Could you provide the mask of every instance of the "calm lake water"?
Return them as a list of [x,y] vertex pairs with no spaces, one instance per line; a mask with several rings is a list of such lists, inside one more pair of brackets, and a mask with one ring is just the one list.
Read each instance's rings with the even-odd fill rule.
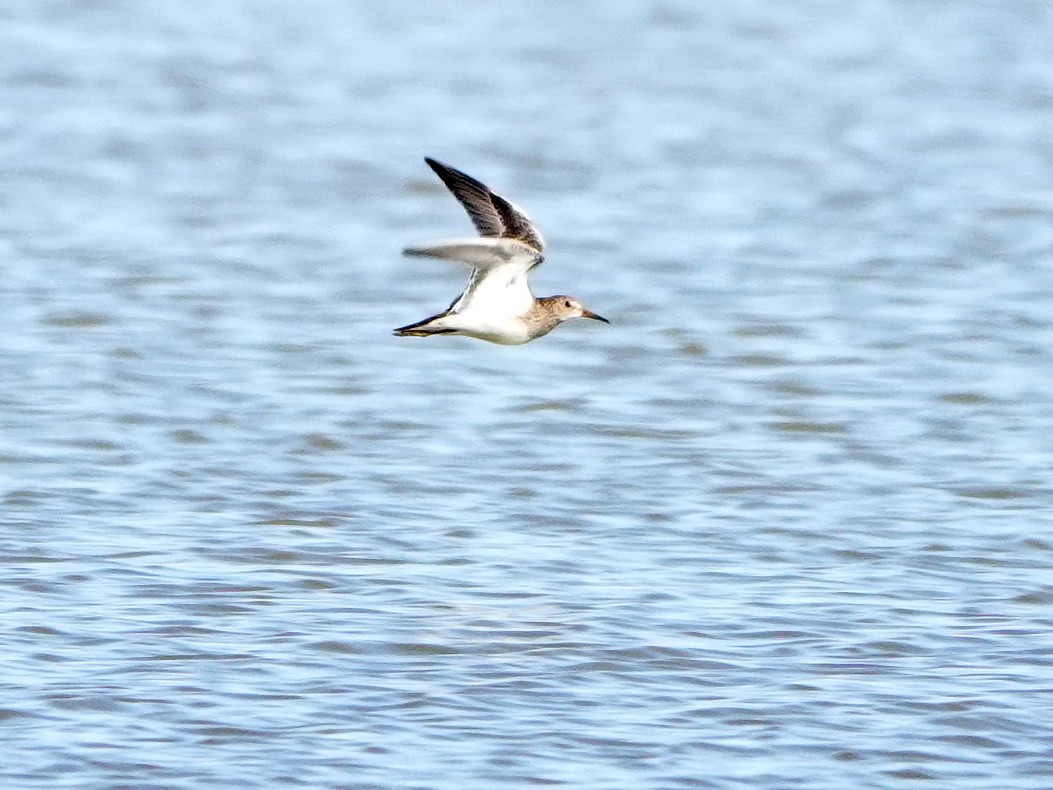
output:
[[[1053,773],[1053,7],[1044,2],[534,2],[130,2],[9,0],[0,9],[0,735],[0,785],[13,788],[476,788],[545,785],[593,788],[1051,788]],[[402,245],[469,231],[468,219],[421,160],[429,154],[469,171],[526,206],[550,242],[536,291],[574,294],[613,323],[575,322],[528,346],[505,348],[461,338],[392,338],[389,330],[445,307],[465,281],[456,265],[400,258]]]

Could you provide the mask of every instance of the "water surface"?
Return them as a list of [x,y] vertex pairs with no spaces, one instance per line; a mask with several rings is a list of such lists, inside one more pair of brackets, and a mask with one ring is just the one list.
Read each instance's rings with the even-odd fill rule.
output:
[[[736,3],[725,7],[661,0],[615,3],[119,3],[25,1],[0,9],[0,504],[0,605],[3,614],[0,774],[6,787],[453,787],[1048,788],[1053,781],[1053,547],[1051,510],[1053,294],[1053,13],[1041,2]],[[404,244],[468,230],[467,219],[420,160],[426,154],[449,161],[513,196],[542,225],[551,253],[534,280],[539,293],[572,293],[614,323],[576,322],[527,347],[503,348],[461,338],[398,339],[389,330],[443,308],[462,286],[463,271],[398,256]]]

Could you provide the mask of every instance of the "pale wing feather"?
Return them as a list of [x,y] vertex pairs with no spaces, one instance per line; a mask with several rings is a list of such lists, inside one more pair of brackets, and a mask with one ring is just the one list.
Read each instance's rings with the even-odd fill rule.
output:
[[409,247],[403,250],[403,254],[412,257],[426,257],[465,262],[478,269],[485,270],[507,264],[514,264],[528,269],[535,264],[538,257],[537,252],[518,240],[492,237],[473,237],[445,239]]

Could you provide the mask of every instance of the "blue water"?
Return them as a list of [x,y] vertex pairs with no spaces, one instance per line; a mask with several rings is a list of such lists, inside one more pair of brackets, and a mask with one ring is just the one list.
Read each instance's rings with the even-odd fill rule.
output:
[[[15,788],[449,788],[551,785],[590,788],[1047,788],[1053,785],[1053,55],[1053,8],[1038,2],[701,3],[654,0],[612,3],[24,2],[0,7],[0,730],[0,785]],[[572,293],[613,323],[575,322],[528,346],[505,348],[461,338],[392,338],[389,330],[444,308],[464,283],[456,266],[399,257],[402,245],[469,231],[467,218],[422,162],[425,154],[451,162],[522,203],[545,232],[549,254],[533,281],[538,293]]]

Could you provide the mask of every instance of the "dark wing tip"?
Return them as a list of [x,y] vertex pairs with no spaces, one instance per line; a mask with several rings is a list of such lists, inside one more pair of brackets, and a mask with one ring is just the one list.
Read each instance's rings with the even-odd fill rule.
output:
[[456,168],[430,157],[424,157],[425,161],[451,191],[457,194],[459,187],[475,189],[485,194],[489,194],[491,190],[479,180]]
[[445,183],[447,179],[454,175],[461,176],[467,175],[444,163],[431,157],[424,157],[424,160],[428,165]]
[[425,157],[425,161],[468,213],[477,231],[483,236],[498,237],[504,235],[506,228],[501,211],[494,205],[495,196],[485,184],[463,172],[430,157]]

